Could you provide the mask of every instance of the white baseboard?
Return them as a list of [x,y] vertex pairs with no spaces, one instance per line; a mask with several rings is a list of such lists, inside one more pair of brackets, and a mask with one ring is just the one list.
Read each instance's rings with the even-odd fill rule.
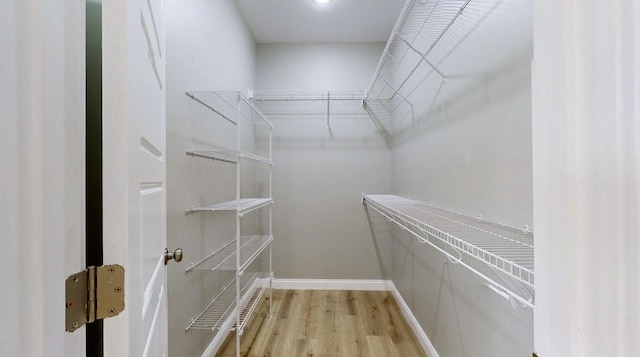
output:
[[391,282],[386,280],[368,280],[346,279],[273,279],[273,289],[290,290],[344,290],[389,291]]
[[404,300],[400,293],[392,282],[390,282],[390,289],[400,308],[405,318],[414,332],[419,342],[427,353],[429,357],[439,357],[438,353],[426,334],[420,325],[409,307]]
[[[413,314],[411,310],[391,280],[363,280],[341,279],[273,279],[272,286],[274,289],[291,290],[349,290],[372,291],[390,291],[396,300],[403,315],[412,329],[422,347],[427,353],[429,357],[439,357],[438,353]],[[206,357],[215,355],[226,339],[227,334],[222,331],[228,331],[229,327],[233,324],[233,319],[229,319],[221,331],[214,338],[202,356]],[[254,290],[258,287],[264,286],[268,284],[268,279],[258,279],[251,289]]]

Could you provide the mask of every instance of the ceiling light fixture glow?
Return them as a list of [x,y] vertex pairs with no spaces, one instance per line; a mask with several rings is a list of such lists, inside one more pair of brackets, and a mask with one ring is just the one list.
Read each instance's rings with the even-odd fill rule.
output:
[[331,1],[332,0],[315,0],[313,1],[319,4],[325,4]]

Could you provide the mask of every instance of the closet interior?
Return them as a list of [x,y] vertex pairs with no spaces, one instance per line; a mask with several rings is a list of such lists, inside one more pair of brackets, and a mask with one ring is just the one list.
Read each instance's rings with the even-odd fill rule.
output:
[[[168,240],[178,242],[190,255],[181,271],[169,269],[169,321],[169,354],[213,356],[231,331],[235,333],[238,352],[245,327],[259,302],[271,303],[271,287],[336,280],[354,290],[376,281],[393,290],[428,356],[501,356],[530,355],[533,348],[534,267],[532,214],[531,89],[531,1],[522,0],[408,0],[398,6],[398,17],[385,43],[256,43],[243,15],[251,1],[196,1],[189,5],[171,1],[167,7],[167,83]],[[205,39],[213,48],[203,48]]]

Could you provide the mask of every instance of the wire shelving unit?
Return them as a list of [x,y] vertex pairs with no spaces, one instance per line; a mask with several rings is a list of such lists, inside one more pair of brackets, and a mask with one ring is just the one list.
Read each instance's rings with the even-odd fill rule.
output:
[[[199,91],[186,93],[188,97],[213,112],[214,116],[233,125],[235,129],[235,148],[213,148],[214,143],[200,143],[205,148],[196,148],[186,151],[186,155],[198,159],[204,159],[201,164],[206,164],[206,160],[219,161],[235,165],[235,199],[227,201],[201,205],[195,205],[186,210],[186,214],[214,214],[221,211],[235,212],[235,237],[231,237],[219,247],[205,255],[186,269],[187,273],[200,270],[213,272],[232,271],[236,274],[188,325],[185,330],[207,329],[219,331],[215,338],[220,339],[226,338],[223,332],[235,331],[237,357],[240,356],[240,342],[245,325],[260,302],[265,291],[269,290],[269,314],[271,314],[271,289],[273,276],[272,261],[272,243],[274,239],[272,231],[272,134],[273,124],[252,102],[238,91]],[[243,167],[246,162],[252,162],[267,166],[268,172],[266,192],[262,191],[261,197],[243,197]],[[254,228],[263,231],[258,235],[242,235],[243,227],[242,220],[245,215],[260,210],[267,210],[268,219],[264,225]],[[247,135],[257,136],[258,129],[267,131],[265,153],[257,153],[254,145],[246,145]],[[268,272],[247,272],[259,256],[265,255],[268,250]],[[248,171],[252,178],[254,171]],[[246,150],[248,146],[255,150]]]
[[[412,234],[422,243],[427,243],[449,257],[453,262],[461,264],[521,304],[533,308],[534,272],[534,242],[533,233],[526,228],[521,229],[483,220],[478,217],[473,217],[440,208],[421,202],[393,195],[370,195],[365,194],[362,199],[365,204]],[[506,284],[481,272],[468,262],[469,259],[481,262],[494,271],[513,280],[531,292],[531,296],[523,296]]]

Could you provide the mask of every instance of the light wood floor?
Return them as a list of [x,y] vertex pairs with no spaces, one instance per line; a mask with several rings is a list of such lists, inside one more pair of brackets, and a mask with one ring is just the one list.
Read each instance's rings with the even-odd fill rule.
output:
[[[327,291],[273,290],[273,315],[268,319],[268,297],[265,298],[244,331],[241,342],[241,356],[305,357],[339,356],[346,357],[358,356],[367,357],[401,357],[426,356],[404,318],[394,298],[389,292],[379,291]],[[235,356],[235,334],[231,333],[217,356]]]

